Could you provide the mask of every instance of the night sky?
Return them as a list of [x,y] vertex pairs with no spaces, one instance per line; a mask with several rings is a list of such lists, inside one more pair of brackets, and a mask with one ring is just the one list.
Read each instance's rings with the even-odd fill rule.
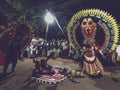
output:
[[98,8],[104,10],[108,12],[114,17],[115,17],[119,24],[120,22],[120,1],[118,0],[92,0],[92,2],[88,3],[87,3],[85,7],[90,8],[88,7],[93,8]]
[[[114,16],[119,23],[120,23],[120,0],[31,0],[29,1],[33,1],[33,5],[34,3],[38,3],[38,4],[43,10],[44,13],[45,9],[51,10],[55,13],[59,20],[60,15],[57,13],[61,13],[62,18],[65,17],[67,17],[69,19],[77,12],[83,9],[90,8],[96,8],[104,10],[108,12]],[[5,0],[0,0],[0,7],[2,9],[1,7],[4,7],[4,4]]]

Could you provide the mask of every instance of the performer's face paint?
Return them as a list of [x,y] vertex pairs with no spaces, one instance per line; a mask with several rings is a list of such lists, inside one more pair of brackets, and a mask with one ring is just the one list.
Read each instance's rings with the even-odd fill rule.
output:
[[86,36],[91,36],[92,34],[96,32],[96,23],[90,18],[87,18],[83,19],[83,20],[81,24],[81,26],[83,34],[88,35]]

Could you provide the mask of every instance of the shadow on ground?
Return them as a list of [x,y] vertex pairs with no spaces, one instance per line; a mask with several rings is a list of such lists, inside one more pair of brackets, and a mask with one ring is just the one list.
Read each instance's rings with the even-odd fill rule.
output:
[[5,83],[12,79],[13,76],[14,78],[14,74],[13,73],[9,73],[6,75],[5,75],[2,73],[0,73],[0,85],[7,84]]

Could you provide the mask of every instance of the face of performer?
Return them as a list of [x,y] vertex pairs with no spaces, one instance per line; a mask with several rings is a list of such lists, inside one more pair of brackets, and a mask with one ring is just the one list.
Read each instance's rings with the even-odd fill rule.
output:
[[92,35],[96,30],[96,23],[90,18],[87,18],[83,19],[83,20],[81,24],[81,28],[83,33],[88,36]]

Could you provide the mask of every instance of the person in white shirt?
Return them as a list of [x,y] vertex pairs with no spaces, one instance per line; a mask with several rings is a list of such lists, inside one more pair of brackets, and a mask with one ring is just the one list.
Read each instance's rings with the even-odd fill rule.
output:
[[117,57],[117,62],[120,62],[120,44],[118,44],[116,49]]

